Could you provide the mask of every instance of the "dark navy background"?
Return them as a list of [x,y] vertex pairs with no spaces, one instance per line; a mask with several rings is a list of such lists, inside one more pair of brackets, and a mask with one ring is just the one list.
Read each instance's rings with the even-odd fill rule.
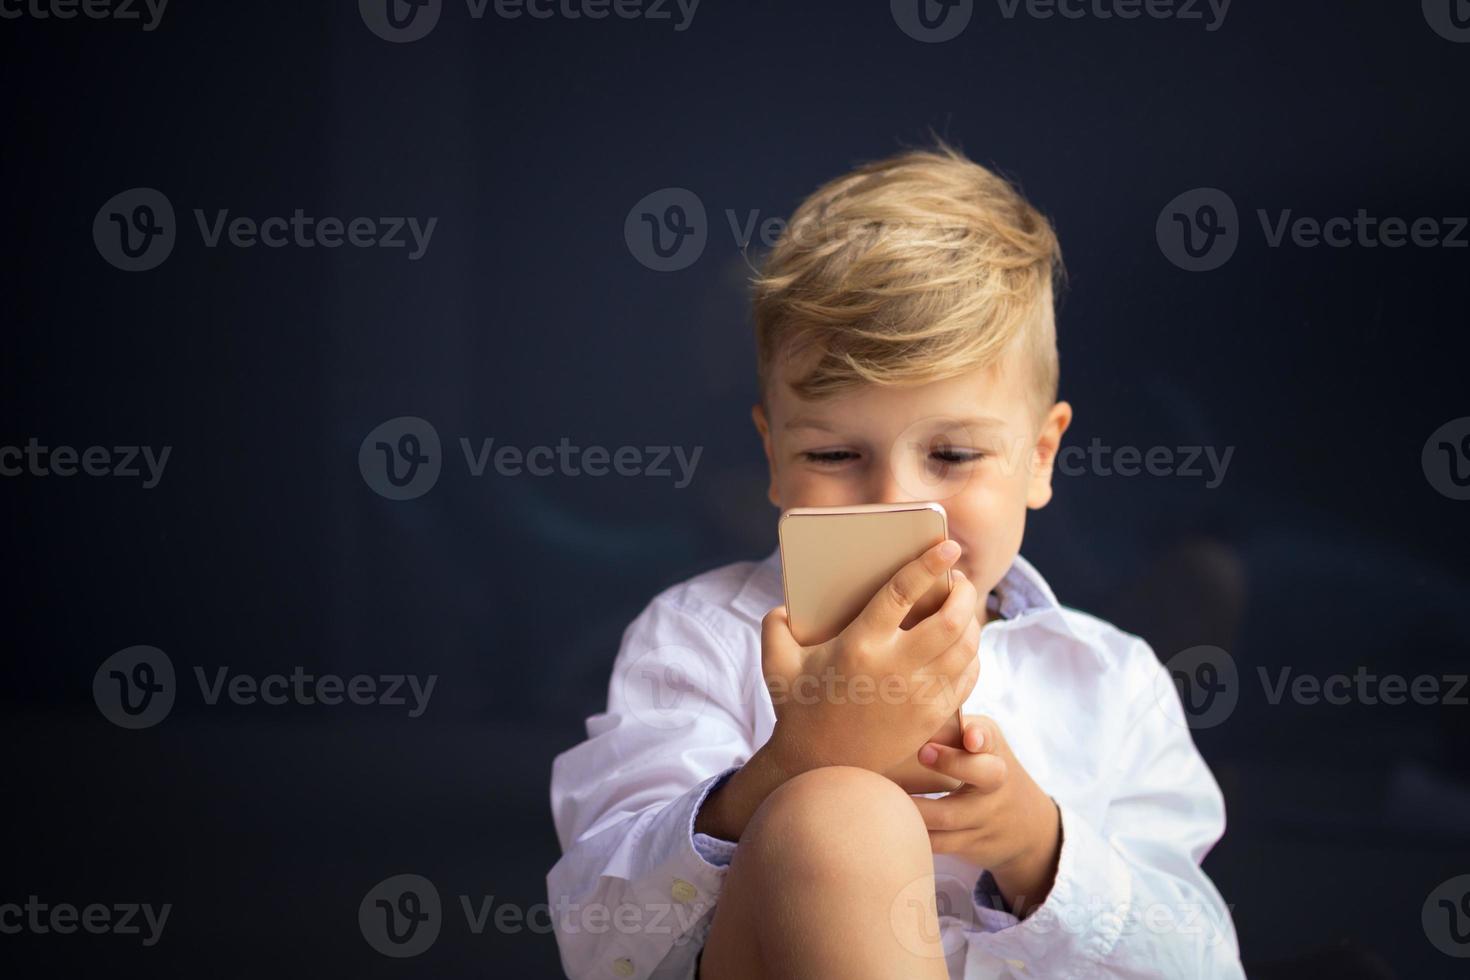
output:
[[[154,32],[114,21],[0,20],[4,187],[0,445],[171,445],[164,479],[3,477],[5,807],[15,822],[0,851],[0,901],[173,903],[161,943],[145,950],[133,936],[0,935],[0,960],[13,975],[558,976],[552,936],[467,929],[458,895],[527,907],[546,900],[544,875],[559,854],[547,797],[550,763],[601,706],[621,631],[656,591],[716,564],[768,554],[776,524],[748,411],[755,394],[743,258],[724,215],[782,217],[825,178],[938,132],[1009,176],[1056,222],[1071,279],[1060,317],[1063,394],[1078,411],[1068,444],[1236,447],[1225,481],[1091,475],[1061,478],[1053,505],[1032,518],[1024,549],[1066,601],[1145,635],[1163,659],[1200,643],[1225,647],[1240,668],[1239,708],[1195,737],[1228,795],[1229,831],[1206,864],[1233,911],[1252,976],[1292,976],[1292,959],[1347,947],[1390,977],[1455,976],[1458,963],[1432,946],[1419,917],[1431,890],[1470,869],[1470,707],[1268,703],[1256,668],[1312,674],[1467,672],[1467,504],[1435,491],[1420,452],[1438,426],[1469,414],[1465,296],[1470,249],[1269,248],[1254,214],[1467,216],[1469,46],[1435,34],[1418,4],[1235,2],[1219,30],[1180,20],[1006,19],[988,2],[955,41],[926,45],[904,35],[885,2],[702,2],[688,30],[649,20],[474,20],[452,0],[427,38],[393,45],[369,32],[354,3],[173,3]],[[437,673],[430,708],[204,705],[192,668],[263,673]],[[241,215],[437,216],[429,250],[203,247],[192,209]],[[704,447],[694,479],[470,476],[458,438],[516,444]],[[357,929],[357,904],[379,880],[406,871],[431,878],[446,904],[441,938],[416,960],[381,957]],[[142,732],[114,727],[92,701],[92,677],[105,657],[139,643],[167,652],[183,687],[168,719]],[[443,475],[422,498],[393,502],[371,491],[358,469],[358,445],[376,425],[403,414],[430,420],[444,441]],[[133,186],[161,189],[178,214],[178,245],[158,269],[126,274],[102,260],[90,231],[102,202]],[[1197,186],[1224,189],[1241,211],[1239,251],[1218,271],[1190,274],[1165,259],[1153,229],[1166,202]],[[707,208],[709,244],[690,268],[662,274],[639,264],[623,239],[624,219],[637,200],[666,186],[692,189]]]

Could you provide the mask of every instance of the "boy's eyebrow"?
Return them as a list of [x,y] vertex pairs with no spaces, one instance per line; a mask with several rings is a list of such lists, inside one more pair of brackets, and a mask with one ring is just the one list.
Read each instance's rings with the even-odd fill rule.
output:
[[[1001,419],[988,416],[978,416],[954,419],[940,416],[934,418],[935,422],[969,428],[991,429],[1004,427],[1006,423]],[[788,430],[803,428],[809,428],[832,432],[838,431],[834,426],[820,419],[798,416],[786,422],[784,428]]]
[[799,416],[787,421],[783,427],[788,430],[803,428],[813,428],[831,432],[836,430],[830,425],[821,420],[802,417]]

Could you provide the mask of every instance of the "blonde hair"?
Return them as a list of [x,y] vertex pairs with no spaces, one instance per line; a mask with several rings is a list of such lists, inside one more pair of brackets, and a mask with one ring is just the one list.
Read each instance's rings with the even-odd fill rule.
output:
[[777,359],[811,358],[812,363],[790,386],[803,399],[819,399],[863,384],[896,385],[935,381],[994,364],[1015,344],[1025,348],[1040,412],[1055,402],[1059,379],[1052,292],[1062,272],[1059,244],[1050,223],[1009,182],[938,139],[935,149],[910,150],[862,166],[821,186],[799,206],[753,280],[753,311],[762,399],[773,380]]

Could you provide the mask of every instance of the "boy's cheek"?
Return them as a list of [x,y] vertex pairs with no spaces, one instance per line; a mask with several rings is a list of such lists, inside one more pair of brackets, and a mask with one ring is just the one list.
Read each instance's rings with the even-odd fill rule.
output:
[[944,502],[949,516],[949,532],[962,545],[961,569],[983,593],[994,586],[1009,568],[1019,551],[1023,535],[1026,510],[1023,497],[1017,505],[989,494],[978,498]]

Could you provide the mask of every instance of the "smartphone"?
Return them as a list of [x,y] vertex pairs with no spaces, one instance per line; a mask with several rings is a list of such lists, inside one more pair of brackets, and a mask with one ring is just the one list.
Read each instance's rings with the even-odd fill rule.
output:
[[[805,647],[821,643],[839,634],[899,569],[947,537],[947,515],[942,505],[934,502],[791,508],[780,519],[778,530],[786,604],[793,637]],[[910,793],[944,792],[958,788],[960,782],[922,766],[915,756],[887,775]],[[908,629],[938,609],[951,589],[952,577],[948,570],[917,603],[902,625]],[[961,746],[962,722],[960,710],[931,740],[956,747]]]

